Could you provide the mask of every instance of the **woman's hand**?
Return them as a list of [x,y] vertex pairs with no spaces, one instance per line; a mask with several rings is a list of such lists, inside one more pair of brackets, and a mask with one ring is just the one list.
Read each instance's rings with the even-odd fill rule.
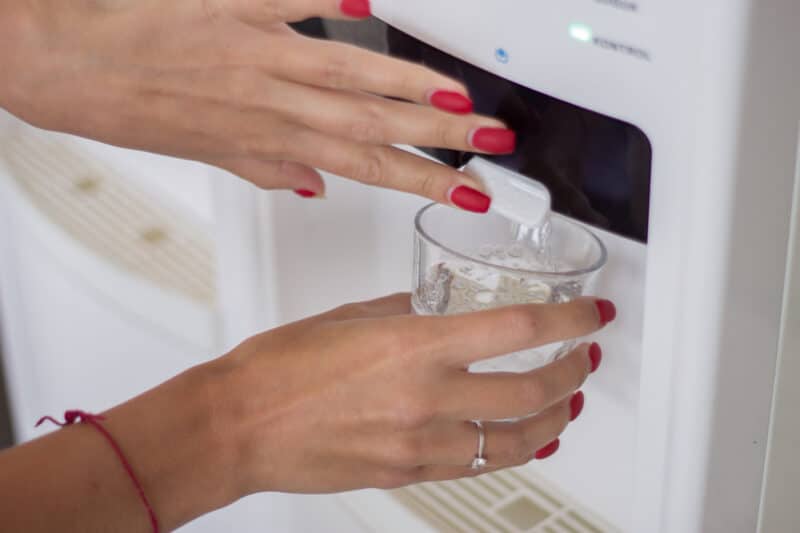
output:
[[215,418],[230,421],[229,433],[237,441],[241,494],[259,491],[328,492],[368,487],[391,488],[422,481],[452,479],[476,474],[469,466],[477,451],[477,430],[472,420],[496,420],[538,414],[518,422],[485,422],[487,469],[480,472],[522,464],[555,451],[556,439],[583,406],[583,396],[575,392],[599,362],[599,348],[583,345],[553,364],[525,374],[469,374],[466,369],[472,361],[592,333],[608,320],[608,304],[587,298],[560,305],[525,305],[456,316],[432,317],[410,315],[408,294],[352,305],[251,338],[218,362],[227,377],[218,397],[224,399]]
[[496,153],[513,152],[516,137],[497,120],[470,114],[472,107],[463,86],[428,69],[348,45],[311,39],[297,34],[284,23],[312,17],[355,18],[368,15],[368,2],[349,0],[174,0],[104,0],[16,2],[2,1],[5,12],[14,11],[1,25],[0,67],[14,75],[3,77],[0,104],[36,126],[72,133],[121,146],[203,161],[226,169],[264,188],[292,188],[324,194],[324,184],[315,167],[369,184],[406,191],[475,211],[487,210],[489,199],[475,191],[480,185],[454,170],[391,147],[396,143]]
[[[589,334],[613,318],[613,304],[584,297],[567,304],[514,306],[477,313],[443,317],[411,316],[408,294],[351,305],[253,337],[222,358],[198,366],[104,414],[103,425],[121,446],[164,532],[252,493],[266,491],[317,493],[371,487],[391,488],[421,481],[459,478],[548,457],[558,446],[558,437],[583,407],[583,394],[575,392],[600,362],[599,347],[583,345],[555,363],[525,374],[469,374],[466,369],[472,361]],[[8,531],[44,532],[145,531],[149,518],[127,474],[106,440],[93,427],[80,423],[0,453],[0,514]],[[485,423],[487,468],[475,471],[469,467],[478,449],[478,432],[472,421],[526,417],[522,421]]]

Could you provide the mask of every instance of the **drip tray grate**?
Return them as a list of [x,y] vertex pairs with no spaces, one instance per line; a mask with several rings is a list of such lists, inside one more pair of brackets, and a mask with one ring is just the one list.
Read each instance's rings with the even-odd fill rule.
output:
[[506,470],[488,474],[478,477],[445,482],[423,484],[392,491],[394,498],[441,532],[532,533],[610,533],[619,531],[559,494],[547,482],[530,471]]

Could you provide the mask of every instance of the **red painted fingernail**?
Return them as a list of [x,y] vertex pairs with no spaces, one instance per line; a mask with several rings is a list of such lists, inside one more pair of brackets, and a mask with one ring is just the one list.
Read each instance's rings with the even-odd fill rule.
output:
[[556,439],[536,452],[535,457],[536,459],[541,460],[545,459],[551,456],[556,453],[560,446],[560,440]]
[[570,413],[571,411],[570,421],[574,421],[581,413],[583,409],[585,401],[584,393],[581,391],[577,391],[573,396],[570,401]]
[[590,373],[594,373],[599,367],[602,359],[602,350],[598,343],[592,343],[589,349],[589,357],[591,362],[591,366]]
[[616,307],[611,301],[607,300],[597,300],[596,305],[600,320],[601,328],[607,324],[615,319],[617,314]]
[[462,185],[452,189],[449,195],[450,201],[455,205],[467,211],[478,213],[484,213],[488,212],[491,202],[491,198],[475,189]]
[[472,112],[474,108],[472,100],[462,94],[452,91],[436,90],[430,95],[429,100],[430,104],[439,109],[450,112],[460,114],[468,114]]
[[516,148],[516,133],[511,130],[503,128],[491,128],[486,127],[476,129],[471,133],[469,141],[472,146],[479,150],[490,153],[497,154],[506,154],[514,152]]
[[342,0],[340,7],[341,10],[345,15],[356,18],[365,18],[371,16],[371,9],[369,0]]
[[302,189],[301,189],[293,191],[296,192],[294,193],[304,198],[312,198],[318,195],[314,192],[309,190]]

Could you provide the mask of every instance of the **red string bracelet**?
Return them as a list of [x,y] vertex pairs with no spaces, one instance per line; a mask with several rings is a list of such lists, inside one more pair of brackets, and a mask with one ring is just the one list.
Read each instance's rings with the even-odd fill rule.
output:
[[90,424],[100,432],[112,447],[134,485],[138,494],[148,513],[153,532],[159,533],[159,525],[154,511],[146,496],[142,487],[134,473],[133,470],[116,441],[100,422],[106,419],[101,415],[96,415],[77,410],[70,410],[65,412],[64,419],[66,420],[62,423],[49,416],[42,417],[35,426],[38,427],[47,420],[61,427],[72,425],[77,422],[82,422]]

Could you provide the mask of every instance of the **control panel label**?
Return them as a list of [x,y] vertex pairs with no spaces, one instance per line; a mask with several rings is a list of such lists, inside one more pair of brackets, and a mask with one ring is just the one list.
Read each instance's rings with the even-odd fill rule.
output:
[[594,35],[593,40],[594,45],[608,50],[628,55],[641,60],[647,61],[651,61],[651,54],[646,50],[635,46],[622,43]]

